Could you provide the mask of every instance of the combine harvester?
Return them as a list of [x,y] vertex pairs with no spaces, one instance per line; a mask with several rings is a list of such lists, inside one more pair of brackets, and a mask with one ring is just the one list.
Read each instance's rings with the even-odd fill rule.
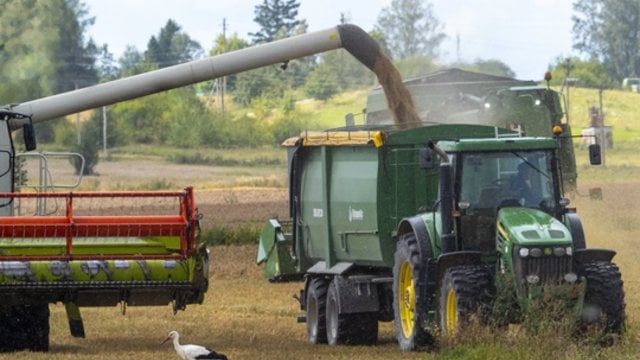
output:
[[166,305],[172,302],[175,311],[184,309],[188,304],[201,303],[208,288],[208,256],[206,245],[198,239],[200,214],[197,213],[192,188],[177,192],[57,193],[48,188],[36,193],[15,192],[16,160],[12,137],[14,131],[22,128],[27,152],[36,148],[33,124],[71,114],[231,74],[343,47],[371,69],[379,51],[376,43],[361,29],[352,25],[341,26],[240,50],[90,87],[5,107],[0,110],[0,178],[0,296],[3,300],[0,310],[0,351],[22,350],[47,351],[49,347],[49,303],[64,303],[72,336],[84,337],[84,329],[79,310],[80,306],[149,305]]
[[[537,82],[466,71],[453,68],[434,72],[421,77],[404,80],[403,83],[414,98],[416,109],[423,126],[446,124],[471,124],[491,126],[510,129],[523,135],[553,137],[552,129],[559,125],[563,134],[572,134],[571,127],[561,105],[564,101],[561,93],[553,90],[548,86],[540,86]],[[576,190],[577,176],[573,140],[571,136],[564,136],[558,139],[560,162],[562,167],[564,191],[572,191]],[[367,98],[366,125],[389,125],[394,123],[385,100],[383,89],[379,86],[370,92]],[[552,79],[549,72],[544,75],[547,83]]]

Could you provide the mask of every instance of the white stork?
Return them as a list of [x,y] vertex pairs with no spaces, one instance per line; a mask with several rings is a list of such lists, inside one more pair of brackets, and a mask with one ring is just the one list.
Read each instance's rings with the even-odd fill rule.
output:
[[179,345],[179,335],[177,331],[170,331],[168,337],[160,344],[163,344],[169,340],[173,340],[173,344],[176,351],[179,357],[183,360],[211,359],[218,360],[228,360],[226,356],[223,354],[218,353],[212,350],[202,346],[190,344],[186,345]]

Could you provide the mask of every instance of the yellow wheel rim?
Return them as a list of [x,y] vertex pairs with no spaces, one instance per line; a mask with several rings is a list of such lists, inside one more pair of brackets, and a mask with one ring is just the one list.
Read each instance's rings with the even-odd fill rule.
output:
[[398,291],[399,314],[402,327],[402,331],[405,338],[411,337],[413,333],[414,327],[415,299],[414,281],[412,269],[408,261],[404,261],[401,266],[399,274]]
[[447,334],[452,336],[455,335],[458,329],[458,314],[456,296],[455,291],[451,288],[448,292],[446,302],[446,330]]

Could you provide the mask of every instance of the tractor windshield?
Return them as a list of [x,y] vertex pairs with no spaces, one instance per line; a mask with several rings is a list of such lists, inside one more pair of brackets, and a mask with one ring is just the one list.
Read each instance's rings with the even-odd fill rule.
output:
[[459,202],[468,214],[484,210],[490,209],[494,212],[500,207],[517,206],[536,208],[548,212],[553,210],[554,191],[551,158],[551,153],[547,151],[530,151],[514,152],[499,152],[465,153],[458,161],[462,160]]
[[458,218],[459,234],[466,249],[490,252],[495,250],[495,223],[498,209],[508,207],[522,207],[535,208],[553,215],[555,209],[552,158],[551,151],[535,151],[509,152],[483,152],[458,154],[456,158],[458,174],[457,182],[459,198],[458,203],[462,215]]

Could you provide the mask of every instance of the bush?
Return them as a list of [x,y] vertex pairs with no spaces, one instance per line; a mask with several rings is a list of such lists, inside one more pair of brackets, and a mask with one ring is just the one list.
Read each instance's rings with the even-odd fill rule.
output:
[[[99,160],[99,152],[102,147],[103,140],[102,133],[102,112],[95,112],[94,113],[90,120],[82,124],[81,131],[81,140],[80,144],[75,143],[72,148],[72,151],[79,153],[83,156],[85,161],[82,175],[90,175],[94,174],[94,169]],[[77,157],[73,157],[71,161],[76,171],[76,174],[80,174],[82,163]]]
[[320,65],[314,69],[308,77],[303,89],[306,95],[319,100],[327,100],[336,94],[339,90],[337,73],[332,69],[325,65]]

